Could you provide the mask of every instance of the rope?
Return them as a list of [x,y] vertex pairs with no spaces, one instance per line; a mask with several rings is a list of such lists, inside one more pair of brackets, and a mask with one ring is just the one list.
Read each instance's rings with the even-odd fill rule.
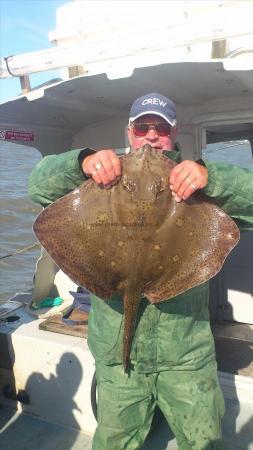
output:
[[3,255],[5,256],[0,256],[0,259],[2,259],[16,255],[30,250],[37,247],[40,247],[40,244],[38,243],[34,243],[30,245],[14,252],[9,254]]
[[11,72],[9,65],[8,59],[13,57],[13,55],[9,55],[8,57],[4,57],[4,58],[6,65],[7,70],[9,74],[13,77],[17,77],[17,75],[15,75],[15,74]]
[[[237,143],[229,144],[219,148],[215,148],[216,151],[222,150],[227,148],[234,147],[242,145],[245,145],[245,142],[235,142]],[[211,145],[214,145],[218,143],[216,143],[211,143]],[[206,146],[206,148],[204,150],[208,148]]]
[[226,146],[221,147],[214,150],[219,150],[217,151],[229,148],[234,147],[241,145],[245,145],[245,143],[243,142],[238,142],[240,143],[230,144]]

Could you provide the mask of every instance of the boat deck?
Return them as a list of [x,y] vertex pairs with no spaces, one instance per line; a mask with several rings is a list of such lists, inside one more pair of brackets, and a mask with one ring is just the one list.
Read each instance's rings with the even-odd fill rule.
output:
[[[17,413],[7,407],[3,407],[0,411],[0,448],[7,450],[49,450],[91,450],[92,446],[92,437],[80,431],[71,429],[50,423],[29,415],[22,413]],[[226,413],[223,422],[223,427],[225,448],[231,450],[253,450],[253,406],[246,403],[239,403],[235,400],[230,400],[226,399]],[[177,450],[177,445],[174,437],[164,419],[162,420],[150,435],[141,450]]]
[[[33,320],[25,308],[18,308],[20,321],[1,325],[0,340],[3,349],[9,349],[6,355],[2,354],[3,367],[0,371],[0,389],[10,378],[5,379],[6,375],[15,377],[16,389],[24,389],[30,398],[30,404],[18,402],[19,411],[15,410],[16,402],[0,394],[0,449],[9,450],[92,450],[92,434],[96,424],[90,405],[90,391],[91,381],[94,371],[94,363],[87,346],[87,342],[83,338],[40,330],[38,324],[41,320]],[[253,404],[252,327],[232,324],[216,324],[214,329],[220,381],[226,401],[226,412],[223,423],[225,450],[253,450]],[[141,450],[177,450],[177,445],[175,439],[163,417],[149,436]],[[15,355],[15,369],[13,373],[9,366],[11,356]]]
[[235,322],[218,322],[213,325],[213,332],[215,340],[216,356],[219,370],[227,373],[249,377],[253,379],[253,325],[237,323]]

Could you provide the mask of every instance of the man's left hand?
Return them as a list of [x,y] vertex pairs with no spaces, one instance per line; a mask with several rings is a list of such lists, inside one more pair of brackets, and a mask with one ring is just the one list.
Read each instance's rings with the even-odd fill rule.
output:
[[188,198],[197,190],[205,187],[208,181],[208,172],[206,168],[196,162],[189,160],[185,160],[172,169],[169,182],[172,194],[177,202],[179,202]]

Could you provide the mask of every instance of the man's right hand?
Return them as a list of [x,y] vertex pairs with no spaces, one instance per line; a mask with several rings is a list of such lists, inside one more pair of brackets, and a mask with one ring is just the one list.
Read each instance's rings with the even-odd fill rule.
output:
[[117,183],[121,176],[121,164],[119,158],[114,151],[109,149],[108,149],[98,151],[94,154],[86,157],[82,164],[82,169],[85,174],[92,177],[94,181],[98,184],[103,184],[106,188]]

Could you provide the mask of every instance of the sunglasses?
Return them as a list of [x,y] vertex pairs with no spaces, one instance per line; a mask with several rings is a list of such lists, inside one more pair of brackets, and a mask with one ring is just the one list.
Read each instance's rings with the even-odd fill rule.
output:
[[153,124],[145,123],[132,123],[133,132],[136,137],[143,137],[148,133],[150,129],[154,129],[156,131],[157,135],[163,137],[167,136],[171,134],[171,127],[168,123],[160,122],[158,123]]

